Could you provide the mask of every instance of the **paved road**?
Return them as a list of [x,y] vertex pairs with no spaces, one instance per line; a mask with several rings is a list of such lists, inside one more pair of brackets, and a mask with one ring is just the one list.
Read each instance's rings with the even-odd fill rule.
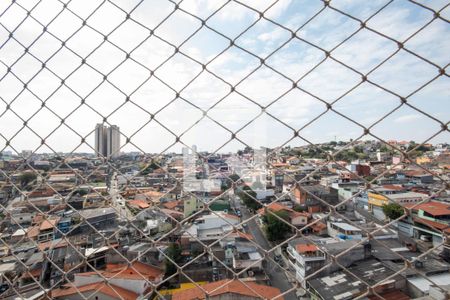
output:
[[[292,286],[289,282],[283,269],[279,267],[277,263],[272,262],[270,259],[266,261],[265,271],[268,275],[271,281],[272,286],[279,288],[283,292],[288,290],[292,288]],[[272,248],[258,225],[254,219],[250,220],[252,221],[247,222],[247,230],[254,238],[256,243],[261,246],[262,249],[268,250]],[[244,220],[249,218],[253,215],[243,206],[241,207],[242,216]],[[293,300],[297,299],[294,293],[291,292],[283,296],[285,300]],[[274,254],[271,254],[272,259]]]
[[111,197],[112,201],[112,204],[116,209],[119,215],[119,219],[123,220],[132,218],[132,213],[131,213],[126,205],[126,202],[120,194],[119,191],[117,179],[117,175],[118,174],[114,173],[111,179],[111,181],[109,193]]

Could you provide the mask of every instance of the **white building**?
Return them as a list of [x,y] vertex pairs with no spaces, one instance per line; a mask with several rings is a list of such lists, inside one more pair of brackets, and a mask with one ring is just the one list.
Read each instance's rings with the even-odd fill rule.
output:
[[221,212],[216,212],[215,214],[211,214],[200,217],[195,220],[194,224],[189,227],[186,231],[185,237],[193,240],[194,241],[198,239],[203,241],[208,240],[215,240],[219,238],[225,234],[233,230],[233,226],[238,224],[240,221],[237,216],[231,215]]
[[287,249],[289,260],[291,267],[295,270],[296,278],[304,287],[305,282],[304,279],[311,274],[322,267],[325,263],[326,258],[325,253],[318,248],[315,244],[307,243],[297,243],[294,239],[294,241],[289,242]]
[[354,226],[347,223],[341,222],[328,222],[327,226],[329,236],[347,240],[347,239],[352,240],[356,239],[357,240],[361,240],[362,238],[362,230]]

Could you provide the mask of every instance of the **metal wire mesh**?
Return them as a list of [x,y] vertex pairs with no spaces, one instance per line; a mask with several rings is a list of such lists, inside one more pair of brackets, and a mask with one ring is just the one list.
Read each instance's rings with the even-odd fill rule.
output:
[[[2,242],[13,268],[1,277],[5,287],[2,297],[28,298],[38,290],[38,297],[58,298],[56,291],[75,289],[77,298],[90,299],[106,294],[114,298],[166,298],[166,286],[176,282],[187,282],[211,298],[225,287],[236,284],[256,298],[269,298],[263,289],[248,281],[248,272],[259,266],[279,291],[273,298],[286,299],[323,297],[317,291],[318,274],[334,268],[363,287],[362,291],[345,297],[360,299],[374,295],[383,300],[383,288],[411,270],[435,284],[415,263],[448,245],[448,231],[441,229],[442,241],[412,258],[396,253],[375,235],[391,230],[402,220],[411,217],[414,208],[444,193],[448,186],[447,177],[416,163],[415,152],[438,135],[448,135],[448,115],[436,116],[414,102],[414,97],[440,80],[448,80],[448,61],[417,45],[417,40],[427,39],[421,34],[438,26],[448,27],[448,3],[402,2],[426,16],[399,33],[385,24],[398,21],[389,16],[402,17],[397,0],[363,3],[358,13],[347,8],[351,1],[315,1],[311,9],[303,11],[306,3],[298,5],[297,17],[288,22],[273,12],[290,2],[280,0],[267,3],[231,0],[211,3],[192,1],[94,1],[88,4],[75,1],[16,1],[3,1],[0,15],[1,37],[1,116],[12,127],[1,131],[3,150],[12,149],[21,159],[18,164],[0,169],[6,187],[20,200],[16,206],[25,206],[34,216],[31,227],[18,217],[8,197],[2,204]],[[274,210],[274,205],[294,196],[291,190],[280,190],[270,203],[263,202],[248,190],[241,190],[241,197],[251,197],[262,210],[253,212],[244,208],[238,221],[210,208],[226,196],[233,203],[235,189],[243,188],[245,173],[238,178],[227,175],[228,186],[205,202],[204,194],[186,188],[189,172],[195,173],[196,161],[184,167],[184,178],[172,172],[163,158],[178,144],[197,154],[198,160],[207,161],[232,143],[252,149],[249,136],[279,135],[278,145],[264,151],[262,165],[251,169],[264,177],[273,170],[286,178],[309,199],[327,208],[321,216],[298,228]],[[432,193],[407,208],[399,218],[370,227],[351,218],[339,208],[352,204],[366,192],[375,192],[374,184],[399,166],[412,166],[436,178]],[[81,132],[73,121],[88,118],[92,112],[97,123],[111,126],[117,123],[117,115],[128,115],[141,121],[132,131],[119,133],[125,142],[110,155],[99,154],[102,162],[88,168],[74,167],[72,159],[81,148],[97,151],[91,141],[96,130]],[[400,155],[399,161],[370,178],[347,170],[341,159],[343,153],[367,139],[375,140]],[[394,145],[377,133],[377,126],[404,109],[408,109],[433,124],[426,138],[409,148]],[[405,266],[391,269],[383,279],[368,276],[345,264],[345,256],[369,243],[392,255]],[[337,171],[349,172],[362,186],[357,192],[334,203],[307,188],[331,163]],[[309,234],[319,223],[338,219],[361,231],[363,237],[337,253],[330,251]],[[326,262],[308,275],[298,276],[281,250],[300,237],[304,244],[318,246]],[[322,159],[300,179],[278,165],[279,152],[294,142],[301,142]],[[357,110],[349,113],[341,106],[349,95],[375,89],[385,98],[395,99],[381,115],[374,114],[369,121],[359,119]],[[353,139],[332,152],[320,146],[309,130],[316,127],[322,132],[334,129],[321,127],[321,121],[331,116],[347,124]],[[165,186],[156,196],[148,195],[140,209],[131,208],[127,196],[139,193],[140,185],[134,180],[152,165],[164,177]],[[217,254],[237,235],[261,255],[238,269]],[[206,214],[218,218],[228,229],[207,243],[190,230]],[[180,193],[203,206],[187,217],[162,205],[161,199],[172,197]],[[267,240],[258,223],[262,216],[280,221],[290,233],[285,240],[274,243]],[[291,122],[301,118],[300,112],[292,111],[289,119],[279,115],[274,107],[283,104],[289,96],[296,101],[311,100],[310,116],[301,122]],[[87,213],[70,200],[87,187],[104,220],[95,223]],[[200,152],[188,145],[210,133],[197,130],[205,122],[220,132],[221,140],[212,144],[214,151]],[[115,157],[129,148],[138,152],[142,167],[132,176],[125,175],[124,163]],[[208,261],[221,271],[212,276],[237,281],[218,281],[218,285],[205,289],[194,270],[213,270]],[[152,154],[142,145],[142,139],[150,139],[149,126],[170,137],[159,143],[159,150]],[[143,283],[140,294],[128,294],[116,285],[129,273]],[[241,11],[251,16],[245,26],[218,27],[222,15],[233,16]],[[52,153],[55,164],[43,173],[31,160],[34,154],[45,150]],[[404,86],[385,80],[386,72],[407,76],[410,69],[425,73]],[[137,264],[152,253],[166,261],[166,271],[154,267],[151,272]],[[51,181],[55,171],[62,169],[74,174],[74,185],[65,187]],[[162,218],[170,226],[155,235],[143,228],[141,223]],[[175,259],[172,246],[185,243],[196,244],[196,253],[183,253],[187,260]],[[180,113],[172,107],[181,107],[193,114],[180,128],[167,121]],[[70,211],[77,222],[67,231],[56,224],[62,220],[61,211]],[[363,36],[388,44],[387,51],[380,52],[365,46]],[[31,197],[46,189],[58,202],[43,205]],[[71,149],[62,155],[57,139],[62,135],[71,135]],[[305,48],[304,57],[290,59],[285,49],[297,45]],[[252,116],[229,123],[223,116],[237,114],[242,110],[252,110]],[[223,60],[233,59],[232,52],[240,54],[235,73],[223,67]],[[35,149],[24,154],[16,145],[21,137],[32,141]],[[203,57],[191,49],[194,41],[215,50]],[[256,33],[265,43],[264,49],[253,46],[245,37]],[[369,57],[368,62],[361,62],[345,47],[355,47]],[[37,174],[31,183],[21,184],[17,174]],[[97,99],[107,91],[112,95],[110,105],[98,104]],[[331,20],[324,32],[316,32],[320,19]],[[93,188],[98,177],[109,184],[105,190]],[[133,258],[128,250],[135,242],[143,245]],[[208,82],[217,93],[211,98],[201,81]],[[210,45],[206,32],[221,40],[221,45]],[[261,83],[273,87],[268,94],[258,92]],[[46,131],[38,131],[39,123],[46,122],[50,123]],[[408,56],[408,65],[402,67],[398,58]],[[104,254],[116,265],[99,262]],[[11,229],[22,230],[23,234],[11,237]],[[344,20],[345,27],[336,26],[335,19]],[[167,33],[170,29],[181,32],[176,37]],[[208,164],[211,171],[220,171],[218,166]],[[156,90],[155,99],[144,96]],[[187,65],[188,73],[180,69],[179,64]],[[83,41],[87,34],[93,35],[90,42]],[[42,233],[33,236],[36,225]],[[445,42],[447,36],[438,36],[437,40]],[[35,252],[24,260],[27,251]],[[88,290],[83,282],[93,284]],[[281,108],[290,111],[289,103]],[[368,223],[374,216],[365,215]],[[118,177],[126,179],[119,185]],[[226,107],[230,102],[238,107]]]

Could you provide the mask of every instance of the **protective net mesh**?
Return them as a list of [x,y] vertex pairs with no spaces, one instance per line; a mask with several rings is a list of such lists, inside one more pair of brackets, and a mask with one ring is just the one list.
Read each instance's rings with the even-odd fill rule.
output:
[[[20,158],[1,162],[2,222],[0,279],[2,298],[32,298],[131,299],[135,298],[190,299],[219,297],[225,290],[243,297],[285,299],[387,299],[392,290],[403,291],[416,280],[417,285],[442,285],[446,277],[429,275],[449,268],[442,257],[448,249],[449,219],[418,218],[421,205],[446,195],[448,184],[445,169],[418,161],[418,153],[436,139],[448,140],[448,58],[449,2],[443,1],[151,1],[17,1],[0,2],[0,58],[1,138],[3,157],[7,151]],[[381,128],[385,123],[394,134],[408,120],[422,120],[421,140],[405,144],[391,141]],[[424,189],[423,197],[400,200],[391,184],[399,173],[412,180],[431,178],[433,183],[408,186],[409,195]],[[380,151],[395,157],[392,163],[373,164],[369,175],[363,167],[348,168],[350,160]],[[123,141],[107,152],[99,151],[96,131],[118,126],[115,139]],[[398,216],[382,219],[375,201],[404,202]],[[227,169],[217,161],[228,147],[246,149],[228,157]],[[351,142],[335,142],[332,147],[320,143],[345,133]],[[340,178],[339,192],[332,194],[331,181]],[[392,194],[382,194],[380,182],[391,185]],[[208,143],[210,150],[204,153],[191,144]],[[98,159],[83,159],[81,153],[96,153]],[[183,157],[172,153],[183,146]],[[290,19],[279,12],[289,9]],[[120,153],[133,152],[131,158]]]

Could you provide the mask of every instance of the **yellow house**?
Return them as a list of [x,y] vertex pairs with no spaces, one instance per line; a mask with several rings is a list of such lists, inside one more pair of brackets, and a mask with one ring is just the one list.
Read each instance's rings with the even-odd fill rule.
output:
[[416,163],[419,164],[424,164],[431,163],[432,161],[429,157],[425,156],[420,156],[422,157],[417,157],[416,159]]
[[387,197],[383,195],[369,192],[368,194],[368,198],[369,210],[370,212],[372,210],[373,206],[381,207],[387,204],[388,204],[389,201]]
[[397,193],[385,195],[368,192],[368,197],[369,211],[372,211],[375,206],[381,208],[390,202],[394,202],[402,206],[419,203],[428,197],[428,195],[420,193],[412,192],[407,192]]

